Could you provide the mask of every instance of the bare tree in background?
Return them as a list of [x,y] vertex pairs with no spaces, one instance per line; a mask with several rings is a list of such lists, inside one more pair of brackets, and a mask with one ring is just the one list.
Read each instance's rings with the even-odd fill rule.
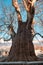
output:
[[[0,34],[2,32],[4,33],[5,32],[5,34],[3,34],[3,37],[2,38],[5,36],[5,34],[8,34],[9,36],[6,36],[9,37],[10,36],[10,38],[7,38],[6,39],[4,38],[5,41],[9,41],[13,37],[11,35],[12,32],[10,31],[12,29],[13,33],[14,33],[14,37],[16,33],[14,31],[13,23],[15,22],[16,23],[17,21],[15,20],[16,14],[15,14],[15,11],[13,13],[11,7],[9,7],[9,11],[7,7],[3,5],[3,2],[0,3],[2,4],[2,11],[3,11],[4,17],[0,17],[0,21],[2,21],[4,23],[0,25]],[[0,39],[1,39],[1,36]],[[7,12],[8,11],[8,12]],[[10,29],[10,30],[9,30]]]

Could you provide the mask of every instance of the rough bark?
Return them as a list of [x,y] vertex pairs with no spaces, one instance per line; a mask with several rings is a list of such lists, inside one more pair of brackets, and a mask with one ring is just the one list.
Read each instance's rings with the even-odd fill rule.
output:
[[[33,21],[35,11],[34,6],[30,8],[30,11],[27,16],[27,20],[24,24],[22,21],[18,21],[19,27],[18,26],[18,31],[15,37],[13,35],[12,38],[12,46],[10,52],[9,51],[8,61],[33,61],[38,60],[38,59],[35,54],[34,47],[33,43],[32,42],[33,37],[32,39],[33,36],[32,35],[31,29],[32,30],[31,26]],[[25,64],[21,64],[19,65],[23,65]]]
[[[15,36],[15,38],[12,39],[12,46],[9,54],[9,61],[32,61],[32,60],[38,60],[36,59],[35,52],[34,52],[34,47],[32,42],[32,35],[30,30],[28,30],[27,29],[23,27],[23,24],[22,25],[23,28],[22,29],[23,29],[23,31],[21,30],[21,27],[19,33]],[[23,28],[24,28],[24,29]]]
[[[23,23],[22,21],[18,21],[19,25],[17,35],[14,37],[13,35],[12,42],[12,46],[10,52],[9,51],[8,61],[33,61],[37,60],[37,58],[34,51],[34,46],[32,42],[32,32],[31,31],[32,27],[31,29],[32,22],[34,15],[34,7],[30,14],[30,16],[32,17],[28,18],[27,22]],[[27,25],[28,23],[28,27]],[[30,19],[30,20],[29,21],[29,19]]]

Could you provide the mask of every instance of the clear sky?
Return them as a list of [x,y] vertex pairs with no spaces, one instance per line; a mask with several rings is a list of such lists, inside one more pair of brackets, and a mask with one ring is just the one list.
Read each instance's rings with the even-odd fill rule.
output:
[[[6,10],[7,13],[11,13],[15,11],[14,7],[12,6],[12,0],[0,0],[0,18],[4,18],[5,16],[3,12],[3,6],[7,8]],[[34,20],[37,21],[36,24],[34,25],[34,29],[36,32],[38,32],[43,35],[43,26],[39,25],[40,24],[40,18],[37,17],[38,16],[38,14],[34,16]],[[20,6],[21,11],[20,12],[22,17],[22,21],[25,22],[27,18],[27,13],[24,7],[23,7],[23,5],[22,6]],[[0,37],[3,37],[4,36],[4,38],[10,38],[10,35],[6,34],[5,32],[0,32]],[[17,32],[18,25],[17,25],[18,23],[15,24],[15,23],[13,23],[13,26],[17,27],[16,28],[15,31]],[[0,20],[0,25],[4,24],[4,22],[2,20]],[[6,26],[4,26],[2,27],[4,30],[5,28],[7,29]],[[18,0],[18,3],[20,3],[22,0]],[[15,18],[17,22],[17,18]],[[10,8],[12,9],[10,10]],[[2,6],[2,5],[4,5]],[[16,15],[16,16],[18,16]],[[40,15],[40,14],[39,14]],[[15,15],[14,16],[15,16]],[[39,23],[39,24],[38,24]]]

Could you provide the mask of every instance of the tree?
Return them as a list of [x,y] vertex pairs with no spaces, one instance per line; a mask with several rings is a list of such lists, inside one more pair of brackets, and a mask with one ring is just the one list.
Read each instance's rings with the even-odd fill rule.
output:
[[[30,8],[29,8],[30,9],[28,14],[28,18],[27,21],[24,23],[24,22],[23,23],[21,19],[19,19],[19,17],[18,17],[18,31],[15,37],[14,36],[12,36],[12,46],[10,52],[9,52],[8,61],[34,61],[34,60],[38,60],[38,58],[36,56],[34,51],[34,47],[32,42],[32,32],[31,32],[32,28],[31,28],[32,22],[33,22],[34,12],[35,12],[35,9],[34,6],[32,4],[29,4],[30,5]],[[15,6],[15,3],[14,3],[15,1],[13,0],[13,3],[16,9],[17,14],[19,14],[18,16],[20,15],[21,18],[21,16],[19,12],[20,10],[18,10],[19,8],[18,6]],[[16,3],[17,4],[17,3]],[[18,8],[18,9],[17,8]]]
[[[16,12],[17,12],[18,20],[18,28],[17,35],[14,31],[14,29],[12,23],[12,22],[15,20],[11,18],[14,18],[14,12],[13,14],[9,14],[7,17],[9,18],[10,15],[10,22],[9,20],[10,24],[6,27],[9,29],[7,30],[11,32],[10,33],[12,40],[12,46],[10,50],[9,55],[7,59],[7,61],[31,61],[38,60],[38,59],[35,54],[34,50],[34,46],[32,42],[33,36],[31,31],[32,29],[31,25],[32,25],[34,15],[35,11],[35,10],[34,6],[32,2],[31,3],[29,2],[29,11],[27,17],[28,15],[27,21],[26,22],[22,22],[21,16],[20,12],[19,7],[15,8]],[[28,3],[26,4],[27,6],[28,4]],[[16,0],[12,0],[14,1]],[[13,1],[13,3],[14,3],[14,2]],[[14,6],[14,5],[13,4],[13,6]],[[25,5],[24,4],[24,6],[25,6]],[[17,10],[17,8],[18,8],[18,9]],[[27,7],[27,9],[28,9],[28,8]],[[5,12],[5,11],[4,10],[4,12]],[[5,15],[6,15],[6,14],[5,13]],[[12,17],[12,15],[13,15],[13,16]],[[5,22],[5,21],[4,20],[4,22]],[[4,31],[5,31],[5,30],[4,29]],[[9,35],[9,32],[8,33]]]
[[[2,38],[0,35],[0,39],[3,38],[4,38],[5,41],[9,41],[11,38],[11,31],[9,31],[11,26],[11,29],[13,26],[13,32],[15,33],[14,29],[14,25],[13,24],[15,23],[16,25],[17,20],[15,20],[15,16],[17,19],[15,9],[13,12],[11,6],[9,6],[9,10],[6,6],[4,6],[3,2],[1,2],[2,6],[2,10],[4,15],[1,15],[4,17],[0,17],[0,20],[2,24],[0,24],[0,33],[4,33],[3,34]],[[7,36],[8,37],[5,36],[6,34]],[[7,11],[8,11],[8,12],[7,13]]]

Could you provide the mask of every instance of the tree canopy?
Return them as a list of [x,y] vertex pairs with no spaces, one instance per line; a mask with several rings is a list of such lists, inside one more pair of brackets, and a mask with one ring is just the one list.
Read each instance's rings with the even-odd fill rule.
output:
[[[1,0],[0,1],[0,40],[2,38],[6,40],[10,40],[11,38],[11,36],[9,32],[8,26],[11,24],[12,24],[14,30],[17,34],[18,25],[18,21],[17,14],[12,4],[12,0],[10,0],[10,3],[9,0],[3,0],[5,1]],[[43,13],[42,11],[40,15],[40,13],[37,14],[38,10],[40,12],[37,7],[38,2],[36,2],[35,5],[36,10],[34,18],[35,23],[33,27],[36,34],[37,33],[41,33],[42,36],[43,34],[43,22],[39,19],[41,18],[37,16],[39,16]],[[25,22],[27,18],[27,13],[23,5],[22,0],[18,0],[19,5],[20,7],[20,11],[23,23],[24,22]],[[40,2],[39,1],[39,3],[40,3]],[[39,7],[39,6],[38,5],[38,7]],[[39,30],[39,28],[40,28],[40,29]]]

